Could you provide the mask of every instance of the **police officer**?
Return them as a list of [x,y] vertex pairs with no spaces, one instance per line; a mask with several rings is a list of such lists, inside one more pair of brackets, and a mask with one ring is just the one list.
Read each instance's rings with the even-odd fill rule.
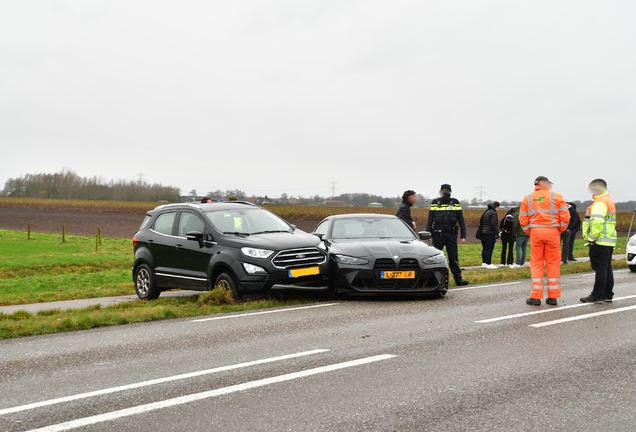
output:
[[466,226],[460,202],[456,199],[451,197],[452,190],[450,184],[442,184],[440,192],[440,197],[432,201],[429,213],[426,230],[432,233],[434,247],[442,251],[445,246],[448,257],[450,269],[458,286],[468,285],[469,281],[463,280],[458,258],[458,248],[457,237],[458,231],[460,231],[461,242],[465,244],[466,238]]

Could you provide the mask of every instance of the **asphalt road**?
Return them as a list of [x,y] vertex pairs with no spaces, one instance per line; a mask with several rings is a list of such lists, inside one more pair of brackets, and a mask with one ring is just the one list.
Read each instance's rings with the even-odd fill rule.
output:
[[166,321],[4,341],[0,343],[0,431],[50,430],[111,431],[349,431],[366,430],[399,431],[419,430],[442,431],[636,431],[636,275],[623,270],[617,272],[616,301],[611,304],[579,305],[578,298],[589,293],[592,275],[564,276],[564,296],[559,307],[532,308],[524,303],[530,289],[527,281],[454,290],[443,300],[347,299],[308,307],[192,319]]

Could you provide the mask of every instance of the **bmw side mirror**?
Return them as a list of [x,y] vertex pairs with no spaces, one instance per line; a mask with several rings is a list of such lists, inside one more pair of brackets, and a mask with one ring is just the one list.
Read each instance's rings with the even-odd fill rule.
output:
[[317,237],[322,241],[324,241],[324,234],[322,233],[313,233],[311,234]]
[[419,233],[418,231],[419,238],[424,241],[429,240],[432,238],[432,234],[430,232],[426,231],[420,231]]

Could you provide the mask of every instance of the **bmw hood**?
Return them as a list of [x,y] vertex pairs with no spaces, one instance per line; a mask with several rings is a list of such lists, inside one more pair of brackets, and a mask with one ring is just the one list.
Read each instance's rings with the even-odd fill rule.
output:
[[329,248],[330,253],[339,254],[363,258],[370,257],[385,258],[393,258],[394,256],[405,257],[416,255],[425,258],[443,253],[442,252],[420,241],[414,241],[410,243],[404,243],[397,241],[376,241],[372,242],[332,243]]

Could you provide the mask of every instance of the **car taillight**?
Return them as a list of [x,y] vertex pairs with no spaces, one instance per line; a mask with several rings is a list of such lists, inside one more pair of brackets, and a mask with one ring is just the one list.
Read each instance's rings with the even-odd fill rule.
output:
[[132,240],[133,244],[133,247],[136,247],[138,241],[135,235]]

